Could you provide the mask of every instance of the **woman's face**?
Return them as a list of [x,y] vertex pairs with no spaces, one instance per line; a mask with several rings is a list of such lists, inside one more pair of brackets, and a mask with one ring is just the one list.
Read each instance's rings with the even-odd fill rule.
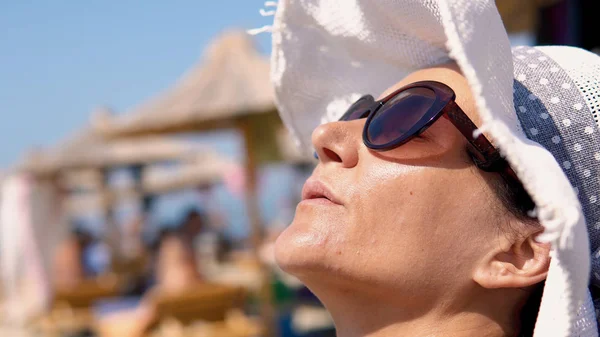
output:
[[[416,302],[439,299],[443,293],[455,293],[472,284],[475,267],[498,242],[501,235],[499,224],[507,217],[489,182],[495,175],[484,173],[474,167],[466,151],[466,140],[446,118],[440,118],[420,136],[397,148],[384,152],[373,152],[362,143],[362,133],[365,119],[324,124],[314,131],[312,140],[319,157],[319,163],[304,189],[326,193],[333,202],[322,199],[307,199],[298,204],[293,222],[279,237],[276,244],[276,257],[279,265],[288,272],[297,276],[311,288],[327,284],[349,291],[359,290],[377,296],[402,296],[404,303]],[[415,72],[387,90],[382,96],[398,88],[417,81],[434,80],[447,84],[456,92],[457,102],[476,124],[480,124],[467,82],[454,65],[447,65]]]

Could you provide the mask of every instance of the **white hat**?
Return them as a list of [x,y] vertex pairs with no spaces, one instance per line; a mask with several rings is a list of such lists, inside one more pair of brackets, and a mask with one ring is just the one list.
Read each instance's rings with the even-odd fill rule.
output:
[[[596,261],[600,232],[600,130],[597,123],[600,110],[600,57],[580,49],[565,47],[511,48],[494,0],[279,0],[271,32],[273,41],[271,77],[275,87],[277,105],[283,120],[301,146],[309,150],[312,130],[321,123],[337,120],[351,103],[365,93],[377,95],[413,71],[453,59],[457,62],[469,84],[483,123],[480,128],[500,150],[516,173],[535,203],[538,219],[545,229],[542,239],[552,243],[552,258],[535,329],[535,336],[598,336],[596,318],[588,288],[590,277],[590,259]],[[594,261],[592,287],[600,284],[600,264]]]

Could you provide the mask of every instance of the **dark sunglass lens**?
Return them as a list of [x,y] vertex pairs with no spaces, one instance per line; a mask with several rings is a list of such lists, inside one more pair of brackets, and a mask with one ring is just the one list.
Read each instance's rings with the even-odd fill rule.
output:
[[349,121],[366,117],[370,109],[374,103],[374,97],[368,95],[361,98],[353,104],[350,107],[346,112],[340,119],[340,121]]
[[384,104],[376,113],[373,117],[367,129],[367,136],[370,142],[374,145],[385,145],[395,141],[404,140],[411,136],[413,132],[416,132],[415,128],[426,123],[425,120],[436,99],[435,93],[430,89],[418,87],[405,90],[396,95]]

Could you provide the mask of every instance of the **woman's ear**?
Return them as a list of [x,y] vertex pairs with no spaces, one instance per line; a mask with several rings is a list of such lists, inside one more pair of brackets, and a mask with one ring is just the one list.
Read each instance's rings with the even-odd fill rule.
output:
[[516,237],[502,236],[500,239],[500,244],[491,250],[477,266],[473,275],[473,280],[483,287],[488,289],[499,288],[525,288],[536,284],[546,279],[550,261],[550,244],[537,242],[536,237],[542,231],[538,230],[530,233],[526,236]]

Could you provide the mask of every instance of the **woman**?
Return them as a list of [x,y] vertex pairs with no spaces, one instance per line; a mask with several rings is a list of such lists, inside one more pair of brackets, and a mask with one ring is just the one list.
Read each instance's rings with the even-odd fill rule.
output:
[[160,291],[177,293],[185,290],[186,288],[197,285],[202,279],[194,249],[194,241],[197,236],[206,226],[205,219],[202,214],[195,210],[191,210],[186,213],[185,217],[180,225],[176,230],[166,231],[159,237],[158,249],[155,269],[156,267],[157,286]]
[[56,290],[68,290],[78,285],[87,278],[92,276],[93,272],[88,267],[85,262],[85,254],[94,242],[94,237],[88,232],[78,226],[73,229],[70,237],[61,244],[58,248],[54,258],[53,270],[53,283]]
[[[533,209],[532,202],[517,184],[505,180],[498,174],[478,170],[476,161],[471,160],[467,141],[450,121],[441,119],[401,147],[384,152],[370,152],[362,142],[365,118],[321,125],[313,132],[313,143],[319,158],[319,165],[304,187],[303,200],[298,206],[294,221],[278,240],[276,256],[281,267],[302,279],[326,304],[336,320],[340,336],[368,335],[371,329],[378,330],[384,335],[444,335],[456,330],[466,335],[480,335],[482,328],[491,336],[513,336],[527,325],[532,329],[534,321],[522,321],[518,314],[527,302],[536,299],[539,308],[539,297],[534,297],[547,275],[550,259],[550,245],[536,240],[544,228],[527,214]],[[416,71],[387,91],[391,92],[419,81],[440,81],[454,89],[459,104],[476,124],[479,119],[467,83],[455,64]],[[384,137],[398,137],[392,130],[383,128]],[[537,312],[522,312],[535,318]]]
[[[490,336],[515,335],[519,323],[516,314],[546,276],[549,264],[549,244],[536,242],[536,236],[543,228],[526,215],[532,202],[517,203],[522,192],[517,188],[509,189],[500,175],[479,170],[469,156],[468,142],[449,120],[440,119],[420,135],[402,146],[383,152],[371,153],[362,141],[365,118],[321,125],[313,132],[313,143],[319,157],[319,165],[303,189],[303,200],[298,206],[294,221],[278,240],[276,256],[281,267],[299,277],[325,302],[337,322],[339,336],[368,335],[369,330],[395,320],[395,324],[387,327],[389,336],[399,332],[406,336],[443,335],[457,330],[466,335],[479,333],[484,329]],[[476,124],[479,120],[467,83],[456,65],[449,64],[415,72],[390,88],[388,93],[419,81],[442,81],[455,91],[458,104]],[[459,242],[470,242],[458,247]]]
[[[281,267],[301,279],[324,302],[335,322],[339,336],[501,336],[532,335],[541,336],[597,335],[594,313],[588,294],[590,250],[586,225],[590,233],[592,251],[596,252],[595,225],[600,219],[597,207],[600,142],[594,115],[600,87],[600,58],[582,50],[563,48],[525,48],[512,50],[493,1],[386,1],[281,1],[278,6],[273,27],[272,77],[282,118],[303,146],[311,142],[320,163],[306,183],[294,220],[276,242],[276,259]],[[362,93],[382,93],[378,102]]]

